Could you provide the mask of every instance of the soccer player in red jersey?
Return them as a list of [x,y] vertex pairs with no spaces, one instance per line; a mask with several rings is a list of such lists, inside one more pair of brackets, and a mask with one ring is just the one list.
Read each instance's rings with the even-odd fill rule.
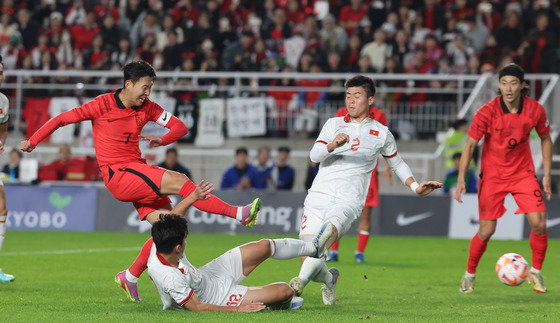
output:
[[[491,100],[477,111],[469,130],[469,137],[463,151],[460,164],[457,189],[455,199],[462,203],[461,195],[465,192],[465,175],[474,150],[480,139],[484,136],[478,197],[479,201],[479,231],[471,240],[466,274],[462,277],[460,291],[467,293],[473,291],[477,266],[490,238],[496,229],[497,220],[505,213],[504,198],[510,192],[519,207],[515,214],[525,214],[532,230],[529,239],[532,252],[532,267],[529,272],[529,281],[536,292],[545,293],[547,290],[543,283],[541,271],[546,252],[548,240],[546,225],[546,211],[544,199],[550,200],[551,188],[552,141],[549,133],[550,127],[544,108],[536,101],[526,96],[527,91],[523,69],[515,64],[509,64],[499,71],[499,91],[501,95]],[[535,128],[541,140],[544,172],[543,183],[544,195],[537,181],[530,148],[530,131]]]
[[[153,67],[144,61],[134,61],[124,66],[124,87],[115,92],[101,95],[79,107],[63,113],[49,120],[27,140],[20,142],[21,151],[30,152],[43,140],[60,127],[72,123],[88,120],[92,122],[96,155],[103,177],[105,185],[114,197],[123,202],[132,202],[140,215],[140,219],[153,223],[158,220],[160,214],[172,212],[171,201],[167,195],[178,194],[185,198],[196,189],[196,185],[183,174],[152,165],[147,165],[141,154],[139,147],[139,140],[148,140],[152,147],[169,145],[186,134],[188,130],[184,123],[152,101],[148,99],[156,76]],[[198,201],[193,205],[202,211],[219,214],[239,220],[243,225],[251,227],[255,224],[257,215],[260,209],[260,199],[256,199],[250,204],[244,207],[232,206],[211,195],[208,199]],[[137,279],[146,270],[149,254],[141,252],[131,267],[116,275],[116,280],[125,290],[130,298],[137,301],[141,300],[137,292]],[[168,133],[161,137],[151,136],[141,137],[142,128],[150,120],[169,129]]]
[[[358,228],[358,241],[355,253],[355,261],[361,263],[365,262],[364,253],[370,236],[371,224],[371,213],[372,207],[377,207],[379,204],[379,180],[378,179],[377,165],[372,173],[367,195],[365,205],[360,216],[360,220]],[[384,126],[388,126],[387,117],[383,111],[372,106],[371,105],[369,112],[369,117],[379,122]],[[331,252],[328,257],[327,261],[335,262],[338,261],[338,255],[339,241],[337,241],[331,245]],[[392,175],[388,164],[383,174],[391,186],[392,184]],[[346,106],[336,111],[335,117],[343,117],[349,114]]]

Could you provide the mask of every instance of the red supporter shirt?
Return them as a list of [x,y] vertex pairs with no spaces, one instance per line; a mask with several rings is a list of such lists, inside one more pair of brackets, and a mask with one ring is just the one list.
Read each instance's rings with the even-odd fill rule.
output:
[[[361,7],[361,8],[357,10],[353,10],[351,6],[349,5],[342,7],[342,8],[339,15],[339,23],[348,21],[355,22],[359,23],[367,12],[367,8],[365,7]],[[355,29],[356,28],[347,28],[345,29],[348,35],[352,35],[354,33]]]
[[168,133],[162,137],[162,145],[166,145],[184,136],[188,131],[186,126],[175,117],[155,103],[146,98],[141,107],[126,108],[118,97],[121,90],[117,90],[117,92],[100,95],[93,100],[79,107],[63,113],[51,119],[29,138],[30,143],[35,146],[61,126],[86,120],[92,120],[94,143],[97,160],[100,167],[111,165],[119,165],[131,163],[145,163],[139,148],[139,136],[145,124],[149,121],[153,121],[170,129]]
[[500,96],[487,103],[476,112],[468,133],[470,137],[478,141],[484,136],[483,148],[481,162],[481,176],[482,180],[505,181],[512,181],[522,179],[535,174],[530,145],[530,132],[534,127],[540,137],[549,133],[550,127],[545,110],[538,102],[526,96],[521,98],[521,109],[516,113],[511,114]]

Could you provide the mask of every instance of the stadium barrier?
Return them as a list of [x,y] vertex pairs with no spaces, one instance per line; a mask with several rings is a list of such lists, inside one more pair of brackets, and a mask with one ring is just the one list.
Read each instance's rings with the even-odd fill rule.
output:
[[[7,184],[6,192],[8,207],[7,226],[9,230],[90,231],[148,232],[151,227],[147,222],[139,220],[138,215],[131,203],[124,203],[117,200],[103,187],[63,186],[35,186]],[[450,238],[469,239],[478,231],[478,208],[476,195],[466,194],[462,205],[447,196],[380,195],[380,207],[374,209],[372,221],[372,234],[377,235],[418,236],[446,236]],[[190,224],[190,233],[245,233],[290,235],[298,233],[303,212],[304,192],[228,191],[217,191],[216,195],[232,204],[243,205],[248,203],[256,196],[262,197],[263,207],[258,219],[258,225],[251,229],[242,226],[235,220],[218,215],[205,213],[192,207],[188,212],[187,217]],[[500,219],[494,239],[520,240],[529,236],[530,228],[524,216],[514,214],[517,208],[512,196],[507,196],[505,205],[508,212]],[[554,196],[547,204],[549,217],[548,226],[549,238],[560,238],[560,198]],[[357,232],[357,224],[347,233],[354,236]],[[172,196],[173,204],[178,201],[177,196]]]

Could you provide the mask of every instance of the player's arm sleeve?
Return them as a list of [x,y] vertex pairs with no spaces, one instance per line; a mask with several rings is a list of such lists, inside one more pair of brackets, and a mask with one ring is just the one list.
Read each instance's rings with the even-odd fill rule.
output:
[[542,137],[550,132],[550,124],[548,120],[548,118],[544,109],[540,104],[539,106],[539,115],[535,128],[540,138],[541,137]]
[[192,297],[194,292],[192,288],[187,283],[185,278],[178,275],[176,276],[170,276],[166,277],[165,282],[166,286],[165,291],[174,299],[176,303],[182,306],[188,302]]
[[476,112],[474,116],[468,132],[468,135],[475,140],[478,141],[488,132],[488,128],[490,123],[490,116],[486,115],[485,110],[482,108]]
[[38,143],[42,141],[59,128],[69,124],[93,119],[101,114],[100,101],[95,99],[81,106],[68,111],[64,112],[49,120],[29,138],[29,141],[35,148]]
[[387,162],[387,163],[399,178],[404,185],[406,185],[406,180],[413,176],[412,172],[410,168],[404,161],[397,151],[396,143],[394,137],[391,132],[388,132],[385,143],[382,149],[381,153]]
[[169,129],[168,133],[161,137],[162,141],[161,145],[163,146],[167,145],[176,141],[188,133],[188,129],[186,125],[180,120],[169,112],[165,110],[158,105],[154,103],[154,112],[151,120],[155,122],[159,125],[165,127]]
[[329,119],[325,124],[322,129],[312,148],[310,152],[310,160],[316,163],[319,163],[327,158],[330,154],[327,149],[327,145],[332,141],[334,137],[334,132],[332,120],[334,119]]

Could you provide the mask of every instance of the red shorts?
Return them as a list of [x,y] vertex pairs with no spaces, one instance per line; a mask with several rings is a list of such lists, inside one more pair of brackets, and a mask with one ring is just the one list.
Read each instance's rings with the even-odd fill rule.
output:
[[124,202],[132,202],[139,214],[142,221],[149,213],[162,208],[168,208],[171,203],[169,197],[160,195],[159,191],[161,186],[161,181],[166,169],[157,166],[138,163],[133,164],[103,166],[101,169],[106,186],[112,195],[117,199]]
[[367,207],[377,207],[379,204],[379,179],[378,177],[377,166],[372,173],[370,183],[367,194],[365,205]]
[[479,216],[480,220],[496,220],[503,216],[506,211],[504,204],[505,196],[510,192],[517,203],[518,208],[515,214],[523,214],[537,212],[543,212],[547,210],[544,202],[544,198],[540,186],[535,177],[528,177],[521,180],[513,182],[489,182],[482,179],[479,182],[478,194],[479,202]]

